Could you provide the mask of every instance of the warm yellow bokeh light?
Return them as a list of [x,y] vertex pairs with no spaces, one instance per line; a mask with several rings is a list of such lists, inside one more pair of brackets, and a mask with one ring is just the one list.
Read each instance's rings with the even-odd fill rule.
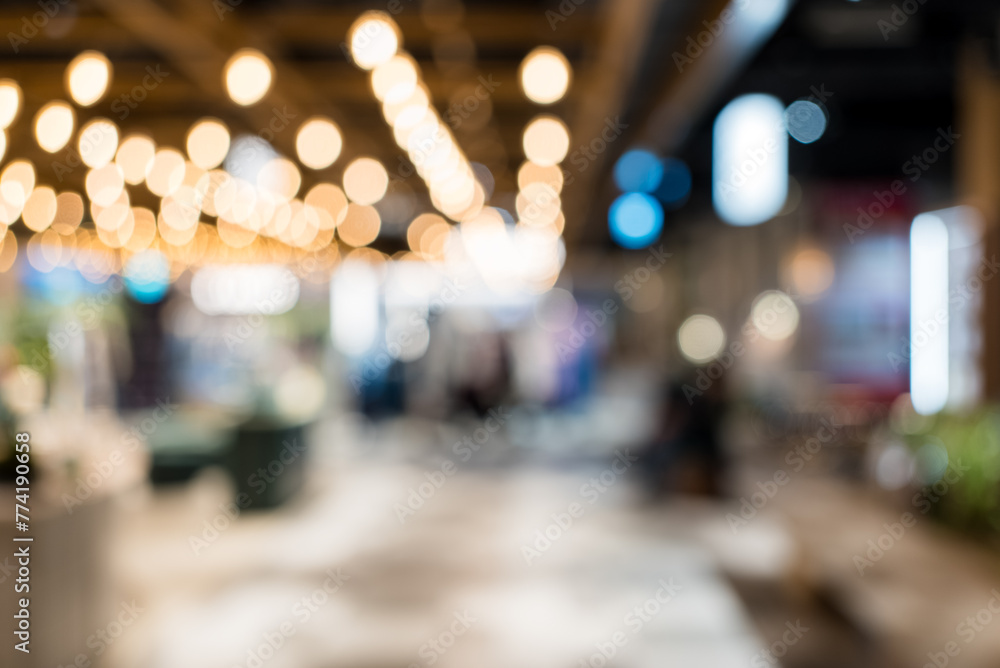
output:
[[224,218],[220,217],[217,222],[216,228],[219,239],[227,246],[231,248],[245,248],[255,241],[257,237],[257,232],[235,222],[229,221]]
[[134,232],[135,225],[132,210],[127,204],[116,204],[100,213],[102,217],[113,217],[112,227],[107,223],[102,224],[101,217],[95,223],[95,230],[100,240],[108,247],[117,249],[123,247],[130,239]]
[[[414,90],[411,94],[401,101],[383,103],[382,110],[386,122],[393,126],[413,127],[422,121],[429,110],[430,102],[429,95],[422,85]],[[430,113],[436,117],[436,112]]]
[[[99,218],[105,210],[106,210],[117,205],[123,205],[128,206],[130,203],[129,193],[123,188],[118,194],[117,198],[109,205],[100,204],[91,200],[89,208],[92,220],[99,224]],[[123,216],[125,214],[119,214]]]
[[326,229],[327,226],[337,226],[346,214],[348,203],[346,196],[338,186],[328,183],[320,183],[309,190],[304,199],[304,203],[326,214],[328,220],[321,216],[321,229]]
[[268,236],[276,237],[283,233],[288,226],[291,216],[291,208],[289,202],[281,202],[274,208],[274,212],[262,227],[262,233]]
[[519,219],[526,224],[536,226],[544,226],[555,222],[561,211],[561,201],[556,191],[545,183],[536,182],[527,184],[517,195],[515,204]]
[[146,170],[146,185],[151,192],[161,197],[171,194],[182,185],[185,172],[185,161],[183,155],[177,150],[170,148],[163,148],[155,152],[153,160],[148,163]]
[[82,221],[85,211],[83,199],[78,193],[67,191],[59,194],[56,199],[56,212],[55,217],[51,224],[51,228],[63,235],[72,234],[79,226]]
[[532,101],[539,104],[551,104],[563,98],[569,86],[571,77],[570,64],[560,51],[551,47],[539,47],[528,54],[522,62],[519,73],[519,78],[522,89],[526,96]]
[[185,171],[183,181],[183,185],[189,186],[196,189],[201,180],[209,171],[199,167],[189,160],[185,162]]
[[75,113],[70,105],[61,101],[54,101],[43,106],[36,115],[34,122],[34,131],[37,142],[42,149],[50,153],[61,150],[71,139],[75,125]]
[[377,99],[383,103],[390,104],[401,102],[411,96],[417,88],[420,78],[418,67],[414,59],[408,54],[400,54],[379,65],[372,71],[371,80],[373,91]]
[[276,158],[267,162],[259,171],[257,177],[257,187],[268,192],[280,201],[289,201],[295,197],[301,185],[301,175],[296,165],[291,161],[284,158]]
[[[433,149],[435,141],[446,135],[446,131],[438,119],[436,111],[427,107],[426,100],[413,101],[413,105],[399,110],[398,115],[389,123],[392,127],[394,138],[398,146],[414,156],[418,161],[422,161],[423,146],[429,146]],[[411,139],[416,139],[412,145]]]
[[284,236],[285,241],[296,247],[304,247],[313,241],[318,234],[321,224],[321,211],[305,204],[296,199],[292,204],[292,213],[289,225]]
[[166,220],[162,212],[157,218],[157,230],[160,237],[168,244],[172,246],[183,246],[191,241],[195,236],[199,227],[196,225],[183,229],[179,229],[172,227],[170,223]]
[[98,102],[105,94],[110,84],[112,73],[111,63],[104,54],[96,51],[85,51],[72,60],[66,70],[66,84],[67,90],[73,100],[82,107],[89,107]]
[[344,260],[348,262],[355,262],[368,264],[380,271],[384,264],[390,260],[389,256],[375,249],[364,247],[362,248],[355,248],[346,253]]
[[210,170],[221,164],[229,151],[230,143],[230,133],[226,125],[219,120],[210,118],[198,121],[189,131],[186,142],[187,153],[194,165],[204,170]]
[[18,160],[7,165],[0,174],[0,204],[2,208],[0,215],[0,222],[8,225],[13,223],[20,214],[35,186],[36,176],[33,164],[26,160]]
[[165,223],[176,230],[186,230],[197,226],[200,218],[201,210],[197,203],[197,195],[190,186],[182,186],[174,193],[165,197],[161,200],[160,215]]
[[244,49],[235,53],[226,64],[224,80],[227,92],[233,101],[242,106],[249,106],[259,101],[266,95],[270,88],[274,77],[274,69],[269,59],[259,51],[252,49]]
[[714,317],[699,314],[687,318],[679,329],[677,337],[681,354],[689,361],[696,364],[702,364],[714,359],[722,352],[726,342],[725,333],[720,323]]
[[519,188],[524,189],[529,183],[544,183],[553,189],[557,194],[561,191],[564,180],[562,169],[554,165],[544,167],[533,162],[527,161],[522,164],[518,171],[517,178]]
[[116,202],[110,206],[101,209],[93,216],[95,227],[110,231],[117,230],[127,224],[127,220],[131,217],[131,209],[127,200]]
[[263,190],[259,191],[254,185],[240,178],[231,178],[222,182],[212,196],[212,207],[218,217],[224,217],[235,222],[246,222],[250,217],[258,200],[258,193],[269,192]]
[[26,248],[26,254],[30,265],[40,272],[47,273],[53,270],[59,263],[62,257],[62,241],[58,234],[50,230],[34,234],[28,241]]
[[348,206],[344,219],[337,228],[337,234],[343,242],[355,247],[366,246],[375,240],[379,233],[381,225],[381,219],[377,210],[373,207],[353,203]]
[[398,52],[401,40],[398,27],[389,15],[380,11],[370,11],[363,14],[354,22],[348,32],[348,40],[352,57],[359,67],[366,70],[371,70],[380,64],[388,61]]
[[443,220],[436,222],[429,227],[420,238],[420,242],[419,253],[424,257],[430,260],[441,261],[445,259],[445,250],[449,240],[452,236],[453,227]]
[[126,184],[137,185],[145,181],[146,171],[156,152],[155,142],[147,136],[138,134],[126,137],[119,147],[114,161],[122,170]]
[[118,127],[108,119],[98,118],[90,121],[82,127],[78,141],[78,148],[81,159],[86,166],[93,168],[100,168],[109,164],[114,158],[118,148],[119,138]]
[[122,170],[118,165],[112,163],[96,169],[89,170],[85,180],[85,188],[88,196],[92,202],[102,207],[109,207],[118,200],[124,188],[125,183]]
[[440,211],[455,221],[462,221],[474,219],[480,214],[485,203],[485,191],[470,173],[462,177],[452,180],[444,190],[431,189],[431,202]]
[[0,129],[6,129],[16,120],[22,105],[23,95],[20,86],[14,81],[10,79],[2,79],[0,82]]
[[57,208],[57,199],[55,191],[51,188],[46,186],[39,186],[34,189],[25,204],[22,213],[22,220],[29,229],[37,232],[42,231],[49,227],[55,219]]
[[17,255],[17,240],[12,230],[8,229],[0,242],[0,272],[5,272],[10,269],[13,265]]
[[525,129],[522,142],[525,155],[531,161],[543,167],[558,165],[565,157],[569,148],[569,133],[564,123],[555,117],[547,116],[541,116],[534,119]]
[[388,185],[388,174],[380,162],[372,158],[363,157],[355,160],[346,167],[343,177],[343,185],[345,193],[352,202],[364,205],[371,205],[382,199],[386,192]]
[[155,214],[149,209],[142,207],[132,207],[132,218],[134,225],[132,235],[126,243],[124,247],[133,252],[140,252],[150,247],[156,238],[156,221]]
[[764,338],[775,341],[780,341],[786,339],[796,332],[800,321],[800,317],[798,309],[790,297],[784,293],[774,290],[770,290],[762,293],[755,298],[751,310],[751,322]]
[[833,260],[825,251],[817,248],[805,248],[796,253],[786,267],[786,279],[792,286],[799,296],[807,298],[815,298],[825,292],[833,283],[835,272]]
[[315,117],[306,121],[299,129],[296,138],[296,149],[299,160],[304,166],[315,170],[324,169],[334,163],[340,155],[342,147],[342,136],[339,128],[331,119],[324,117]]
[[444,246],[444,242],[452,227],[438,214],[426,213],[418,216],[412,221],[407,229],[407,242],[412,251],[424,257],[433,258],[439,256]]
[[225,170],[215,169],[207,172],[200,177],[194,188],[202,200],[202,209],[208,216],[217,216],[218,212],[215,205],[215,198],[216,194],[222,186],[233,179]]
[[161,235],[167,239],[167,235],[163,233],[162,226],[165,225],[175,232],[193,232],[198,226],[198,211],[186,205],[172,195],[163,198],[160,204],[160,213],[159,218],[161,225]]

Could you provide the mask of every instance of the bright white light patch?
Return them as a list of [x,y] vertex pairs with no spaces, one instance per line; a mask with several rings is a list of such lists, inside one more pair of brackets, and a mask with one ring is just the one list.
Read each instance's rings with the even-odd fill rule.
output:
[[210,265],[199,270],[193,277],[191,283],[191,293],[195,306],[206,315],[275,315],[287,312],[298,302],[300,281],[288,268],[277,265]]
[[240,178],[251,183],[256,183],[258,175],[265,165],[279,156],[268,142],[259,137],[252,135],[240,135],[233,140],[223,164],[224,169],[232,176]]
[[331,306],[331,331],[333,340],[338,350],[348,356],[359,357],[365,353],[375,344],[379,331],[379,279],[374,269],[364,262],[345,261],[333,276],[330,292]]
[[713,143],[713,202],[717,213],[725,221],[733,225],[745,226],[759,224],[775,216],[783,208],[788,192],[788,144],[784,121],[784,107],[776,97],[762,94],[743,95],[729,103],[720,113],[715,121]]
[[71,96],[76,103],[85,107],[91,106],[100,100],[106,92],[111,79],[111,64],[105,55],[96,51],[85,51],[72,60],[67,69],[66,78],[66,84]]
[[313,419],[319,414],[326,399],[326,386],[321,374],[311,367],[301,365],[289,369],[280,376],[274,390],[274,399],[275,407],[280,415],[291,422],[303,422]]
[[400,38],[396,24],[389,15],[378,11],[369,11],[358,18],[349,30],[349,41],[351,54],[356,64],[363,69],[370,70],[382,63],[388,62],[398,51],[400,44]]
[[564,55],[558,50],[552,47],[539,47],[527,55],[521,65],[519,75],[521,86],[527,97],[534,102],[540,104],[551,104],[561,99],[565,94],[569,86],[571,75],[571,67]]
[[911,308],[910,341],[911,349],[910,376],[911,398],[915,411],[925,416],[942,410],[947,402],[949,383],[949,341],[948,322],[949,292],[948,233],[946,225],[938,216],[922,213],[913,220],[910,235],[911,265]]
[[790,297],[784,293],[772,290],[762,293],[755,299],[751,311],[751,320],[756,328],[764,338],[776,341],[783,340],[794,334],[798,327],[800,317],[798,309]]
[[720,323],[709,315],[699,315],[690,316],[680,327],[678,333],[678,342],[681,353],[690,362],[700,364],[710,361],[718,356],[722,351],[725,345],[726,339],[725,333]]
[[386,350],[390,356],[403,362],[411,362],[421,358],[429,348],[430,336],[430,331],[427,321],[411,310],[410,312],[403,311],[388,319],[385,335]]
[[233,101],[242,106],[248,106],[261,100],[267,93],[271,86],[274,75],[273,66],[268,58],[259,51],[252,49],[243,49],[234,54],[226,64],[224,81],[228,94]]

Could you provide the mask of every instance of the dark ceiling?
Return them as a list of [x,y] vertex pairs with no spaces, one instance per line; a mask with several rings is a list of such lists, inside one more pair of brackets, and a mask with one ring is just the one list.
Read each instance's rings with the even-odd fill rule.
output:
[[[576,147],[598,134],[608,120],[620,116],[628,128],[565,189],[568,242],[607,245],[606,210],[615,193],[608,177],[613,160],[625,149],[646,139],[650,122],[682,77],[670,56],[726,5],[719,1],[593,0],[471,2],[396,0],[387,3],[241,0],[66,0],[42,0],[42,5],[60,7],[50,22],[25,43],[3,45],[0,75],[17,79],[25,90],[25,111],[13,131],[8,154],[32,158],[44,182],[53,158],[36,148],[28,130],[33,113],[50,99],[66,98],[61,75],[70,58],[88,47],[104,51],[116,66],[111,94],[80,119],[104,115],[118,122],[124,131],[153,129],[157,143],[182,146],[186,129],[201,116],[217,116],[237,132],[256,133],[272,124],[276,115],[289,118],[286,127],[274,133],[273,142],[280,152],[294,154],[294,128],[312,113],[332,116],[346,132],[343,158],[312,178],[338,180],[347,158],[365,154],[375,156],[397,174],[405,162],[379,112],[365,75],[346,58],[342,44],[350,24],[364,9],[395,9],[406,47],[420,62],[427,85],[442,116],[456,110],[454,133],[471,160],[486,163],[497,178],[497,206],[511,206],[523,127],[537,112],[552,112],[566,119]],[[683,128],[657,141],[692,167],[695,191],[685,213],[702,211],[710,188],[711,123],[718,110],[736,95],[749,91],[773,93],[787,103],[809,95],[814,86],[833,93],[826,103],[831,118],[826,136],[810,146],[792,145],[792,174],[809,180],[895,178],[907,158],[955,120],[956,59],[964,44],[979,41],[996,53],[998,2],[926,0],[899,30],[884,38],[877,21],[890,17],[895,1],[803,0],[794,5],[778,31],[758,49],[748,49],[719,83],[703,87],[696,104],[685,100]],[[546,44],[561,48],[575,69],[569,96],[552,108],[540,108],[524,99],[517,84],[517,65],[533,47]],[[235,50],[255,46],[273,59],[278,75],[274,89],[263,103],[240,109],[227,99],[221,81],[223,63]],[[151,65],[170,74],[122,119],[119,99],[139,85]],[[6,2],[0,10],[2,34],[20,34],[39,2]],[[470,113],[461,108],[482,78],[497,84],[487,100]],[[424,208],[422,183],[412,176],[400,187],[417,198],[417,210]],[[53,186],[81,188],[82,171]],[[948,180],[951,168],[944,164],[934,172],[937,179]]]

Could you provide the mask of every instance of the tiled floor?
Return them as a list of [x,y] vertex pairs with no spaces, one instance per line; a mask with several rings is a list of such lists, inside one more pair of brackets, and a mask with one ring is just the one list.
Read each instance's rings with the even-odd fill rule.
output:
[[[373,457],[340,451],[315,458],[309,485],[299,500],[275,512],[245,514],[209,542],[203,522],[218,517],[227,492],[219,480],[203,479],[190,488],[148,497],[131,508],[122,537],[122,597],[138,599],[145,610],[107,654],[113,665],[158,668],[227,668],[264,665],[280,668],[455,666],[483,668],[609,666],[642,668],[669,665],[721,668],[750,665],[761,645],[736,595],[717,572],[712,557],[691,534],[682,514],[642,507],[627,476],[607,474],[613,458],[587,469],[518,464],[486,467],[477,459],[459,468],[402,524],[397,509],[438,465],[432,457],[406,462],[385,453]],[[611,483],[598,493],[580,486],[602,472]],[[190,536],[199,534],[206,543],[196,556]],[[568,510],[575,502],[582,509],[567,527]],[[556,539],[540,544],[538,530]],[[494,443],[495,459],[506,445]]]

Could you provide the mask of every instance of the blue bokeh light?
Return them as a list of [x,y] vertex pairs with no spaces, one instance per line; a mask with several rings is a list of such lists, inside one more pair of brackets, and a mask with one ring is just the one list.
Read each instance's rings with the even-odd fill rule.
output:
[[164,254],[156,250],[147,250],[132,256],[126,264],[123,273],[125,287],[128,294],[140,303],[149,304],[159,302],[165,295],[169,287],[169,262]]
[[74,269],[58,266],[47,272],[38,271],[28,263],[22,263],[21,279],[26,288],[36,296],[52,304],[63,306],[70,304],[86,291],[90,284]]
[[613,176],[618,188],[624,192],[652,192],[659,186],[663,175],[663,166],[659,157],[647,149],[632,149],[623,154],[615,164]]
[[609,227],[612,238],[618,245],[628,249],[640,249],[646,247],[659,238],[663,228],[664,213],[661,205],[656,199],[644,193],[632,192],[621,196],[612,203],[609,212]]
[[679,207],[687,201],[692,188],[692,175],[686,164],[681,160],[674,158],[666,158],[662,164],[663,173],[660,185],[655,194],[662,203],[672,208]]
[[808,144],[815,142],[823,136],[827,126],[827,114],[822,106],[810,100],[798,100],[790,105],[785,112],[785,123],[789,135],[801,143]]

